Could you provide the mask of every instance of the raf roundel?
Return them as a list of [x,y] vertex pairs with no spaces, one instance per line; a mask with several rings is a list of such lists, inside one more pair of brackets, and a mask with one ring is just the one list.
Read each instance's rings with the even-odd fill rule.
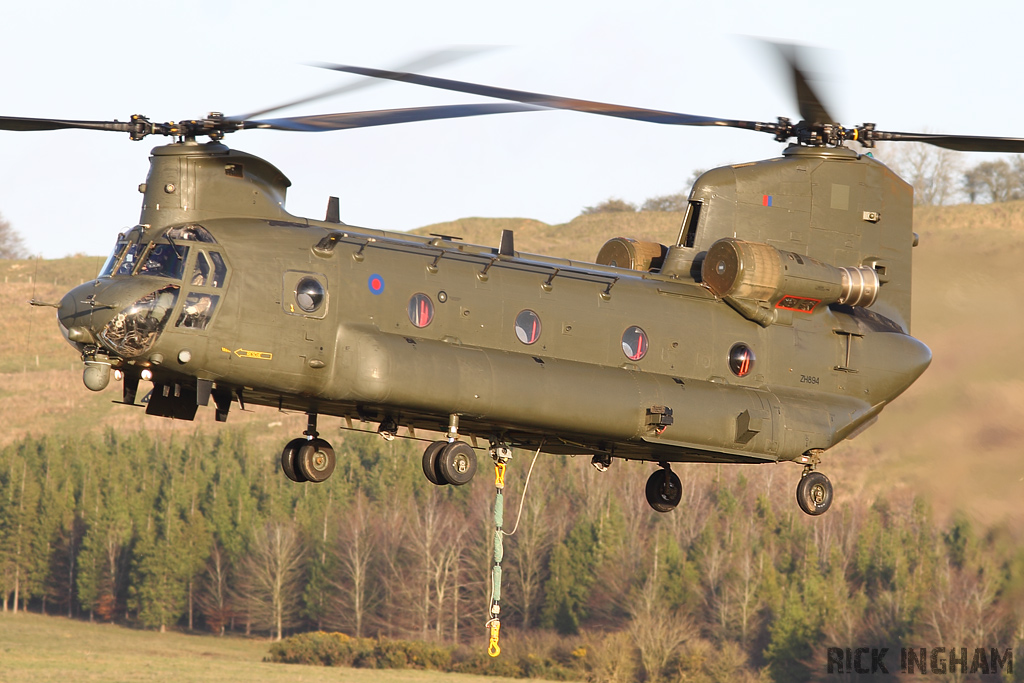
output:
[[369,277],[368,282],[369,289],[374,295],[378,295],[382,293],[384,289],[384,278],[378,274],[374,274]]

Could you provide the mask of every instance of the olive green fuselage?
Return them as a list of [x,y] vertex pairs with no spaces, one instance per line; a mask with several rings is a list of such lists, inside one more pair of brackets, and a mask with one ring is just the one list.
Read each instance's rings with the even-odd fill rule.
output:
[[[924,371],[931,357],[927,347],[909,335],[910,250],[909,189],[878,162],[858,157],[799,156],[711,172],[695,185],[678,245],[671,245],[660,273],[470,246],[450,239],[394,233],[290,216],[282,209],[287,180],[267,162],[215,145],[172,145],[155,150],[141,222],[131,241],[163,243],[167,226],[201,225],[216,242],[191,242],[173,305],[156,340],[136,357],[121,356],[106,343],[90,343],[120,310],[171,281],[141,272],[99,278],[68,293],[59,316],[86,341],[74,341],[87,361],[109,363],[130,378],[151,372],[157,414],[190,418],[196,403],[239,401],[372,422],[392,422],[404,429],[444,431],[455,414],[464,435],[563,453],[591,453],[658,461],[792,461],[828,448],[865,426]],[[877,302],[867,307],[832,304],[793,306],[791,300],[725,301],[702,284],[699,271],[710,244],[726,237],[751,240],[839,267],[872,267],[884,274]],[[829,210],[851,215],[823,217],[814,204],[812,175],[826,176],[837,163],[855,179],[829,191]],[[224,260],[226,277],[189,279],[211,252]],[[187,325],[186,306],[216,301],[205,327]],[[313,309],[300,295],[310,283],[324,292]],[[534,313],[527,333],[515,326],[525,310]],[[878,206],[860,206],[871,198],[873,177],[881,199]],[[736,348],[745,349],[742,370],[736,372]],[[766,179],[760,186],[748,176],[756,172]],[[729,212],[729,226],[715,224]]]

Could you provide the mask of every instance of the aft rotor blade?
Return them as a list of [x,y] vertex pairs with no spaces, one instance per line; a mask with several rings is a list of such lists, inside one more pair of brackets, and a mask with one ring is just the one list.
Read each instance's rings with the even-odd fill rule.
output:
[[779,127],[777,123],[766,123],[701,116],[562,97],[483,85],[404,72],[399,72],[348,65],[328,64],[318,64],[323,68],[381,79],[386,79],[470,94],[502,99],[550,108],[570,110],[636,120],[673,125],[734,127],[775,133]]
[[[420,71],[435,68],[446,64],[477,55],[495,48],[488,46],[465,46],[456,48],[448,48],[424,53],[412,60],[394,67],[393,71]],[[228,117],[231,120],[247,120],[286,108],[352,92],[376,85],[376,82],[363,80],[330,89],[284,103],[263,109],[241,116]]]
[[925,143],[952,150],[970,152],[1020,153],[1024,153],[1024,139],[1020,138],[955,135],[874,131],[870,131],[869,136],[871,140],[876,142],[901,141]]
[[451,105],[359,112],[341,113],[239,122],[241,128],[259,128],[306,132],[319,132],[423,121],[466,117],[505,113],[532,111],[542,111],[546,108],[514,103],[479,103],[475,104]]

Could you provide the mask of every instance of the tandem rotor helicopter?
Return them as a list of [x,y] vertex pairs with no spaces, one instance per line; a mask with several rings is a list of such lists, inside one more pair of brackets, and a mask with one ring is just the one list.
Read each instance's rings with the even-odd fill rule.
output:
[[[1023,139],[885,132],[868,123],[847,129],[829,115],[792,56],[788,56],[802,120],[765,122],[723,119],[550,96],[393,71],[324,64],[333,70],[498,98],[505,102],[269,119],[221,115],[164,124],[136,115],[126,122],[0,117],[0,129],[22,131],[74,128],[127,132],[132,140],[163,134],[175,140],[152,150],[139,224],[120,236],[97,278],[73,289],[55,306],[62,334],[83,355],[85,386],[97,392],[119,379],[124,404],[136,404],[140,381],[152,382],[146,413],[188,421],[212,402],[217,422],[226,420],[232,405],[260,404],[308,414],[308,429],[281,450],[282,471],[294,482],[323,482],[335,468],[335,451],[316,431],[320,414],[374,423],[385,437],[418,430],[447,433],[424,450],[422,471],[434,485],[464,485],[476,473],[476,440],[485,441],[496,459],[512,445],[558,454],[587,454],[602,472],[617,458],[653,462],[657,467],[646,485],[646,499],[657,512],[676,508],[683,492],[673,462],[762,463],[792,461],[803,465],[796,498],[806,514],[821,515],[832,503],[832,485],[816,468],[825,450],[858,434],[923,373],[931,359],[930,349],[911,335],[912,188],[882,163],[847,146],[852,141],[870,149],[878,141],[916,141],[962,151],[1024,152]],[[780,157],[710,170],[695,180],[675,243],[664,245],[614,236],[589,263],[518,252],[508,230],[491,246],[468,245],[448,236],[420,236],[345,225],[332,197],[324,220],[296,217],[284,209],[288,179],[269,162],[223,145],[225,134],[253,128],[312,131],[559,108],[671,125],[732,127],[768,133],[787,146]]]

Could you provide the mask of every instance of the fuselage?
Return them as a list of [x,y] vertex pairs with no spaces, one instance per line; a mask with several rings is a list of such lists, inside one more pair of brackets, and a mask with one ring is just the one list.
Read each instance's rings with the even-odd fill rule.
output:
[[[103,275],[68,292],[58,314],[66,335],[93,368],[119,370],[130,389],[142,378],[153,382],[149,413],[189,419],[212,399],[222,417],[232,401],[394,425],[411,430],[443,431],[456,414],[463,434],[562,453],[592,453],[663,462],[694,461],[759,462],[802,459],[855,433],[919,376],[931,361],[928,348],[908,334],[909,318],[851,305],[771,306],[771,321],[755,321],[712,291],[687,269],[637,270],[464,244],[453,239],[394,233],[290,216],[283,211],[284,179],[262,160],[220,158],[228,153],[195,147],[157,153],[147,186],[142,225],[122,237]],[[237,189],[203,197],[204,172]],[[683,233],[677,247],[702,256],[714,235],[685,246]],[[178,202],[159,208],[165,196]]]

